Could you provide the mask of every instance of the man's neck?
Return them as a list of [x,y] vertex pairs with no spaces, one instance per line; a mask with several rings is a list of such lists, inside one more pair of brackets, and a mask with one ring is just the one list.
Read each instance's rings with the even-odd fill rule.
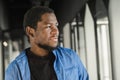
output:
[[35,54],[39,56],[47,56],[49,53],[49,51],[42,48],[36,47],[31,47],[30,50],[31,51]]

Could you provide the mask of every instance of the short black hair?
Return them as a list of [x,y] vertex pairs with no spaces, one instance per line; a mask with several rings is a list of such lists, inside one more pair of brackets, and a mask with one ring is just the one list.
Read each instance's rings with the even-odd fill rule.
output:
[[46,13],[54,13],[54,11],[48,7],[44,6],[35,6],[33,7],[26,12],[24,16],[23,25],[23,26],[25,30],[27,26],[31,26],[29,27],[36,29],[37,22],[40,21],[41,21],[41,16]]

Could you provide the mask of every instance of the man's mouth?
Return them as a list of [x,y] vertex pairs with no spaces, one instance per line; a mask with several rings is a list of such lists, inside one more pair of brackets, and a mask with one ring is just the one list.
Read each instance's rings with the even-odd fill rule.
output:
[[58,41],[58,37],[52,37],[50,38],[52,41],[56,41],[54,42]]

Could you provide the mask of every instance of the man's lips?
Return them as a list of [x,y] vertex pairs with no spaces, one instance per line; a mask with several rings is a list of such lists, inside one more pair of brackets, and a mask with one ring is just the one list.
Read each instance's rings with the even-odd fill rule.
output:
[[58,41],[58,37],[54,36],[53,36],[49,39],[53,41]]
[[51,37],[50,40],[55,41],[55,42],[58,41],[58,37]]

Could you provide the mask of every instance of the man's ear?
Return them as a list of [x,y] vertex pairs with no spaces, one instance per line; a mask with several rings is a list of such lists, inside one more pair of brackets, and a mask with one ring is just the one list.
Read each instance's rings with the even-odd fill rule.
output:
[[34,37],[34,29],[29,26],[27,26],[25,30],[26,30],[26,32],[27,36],[32,37]]

